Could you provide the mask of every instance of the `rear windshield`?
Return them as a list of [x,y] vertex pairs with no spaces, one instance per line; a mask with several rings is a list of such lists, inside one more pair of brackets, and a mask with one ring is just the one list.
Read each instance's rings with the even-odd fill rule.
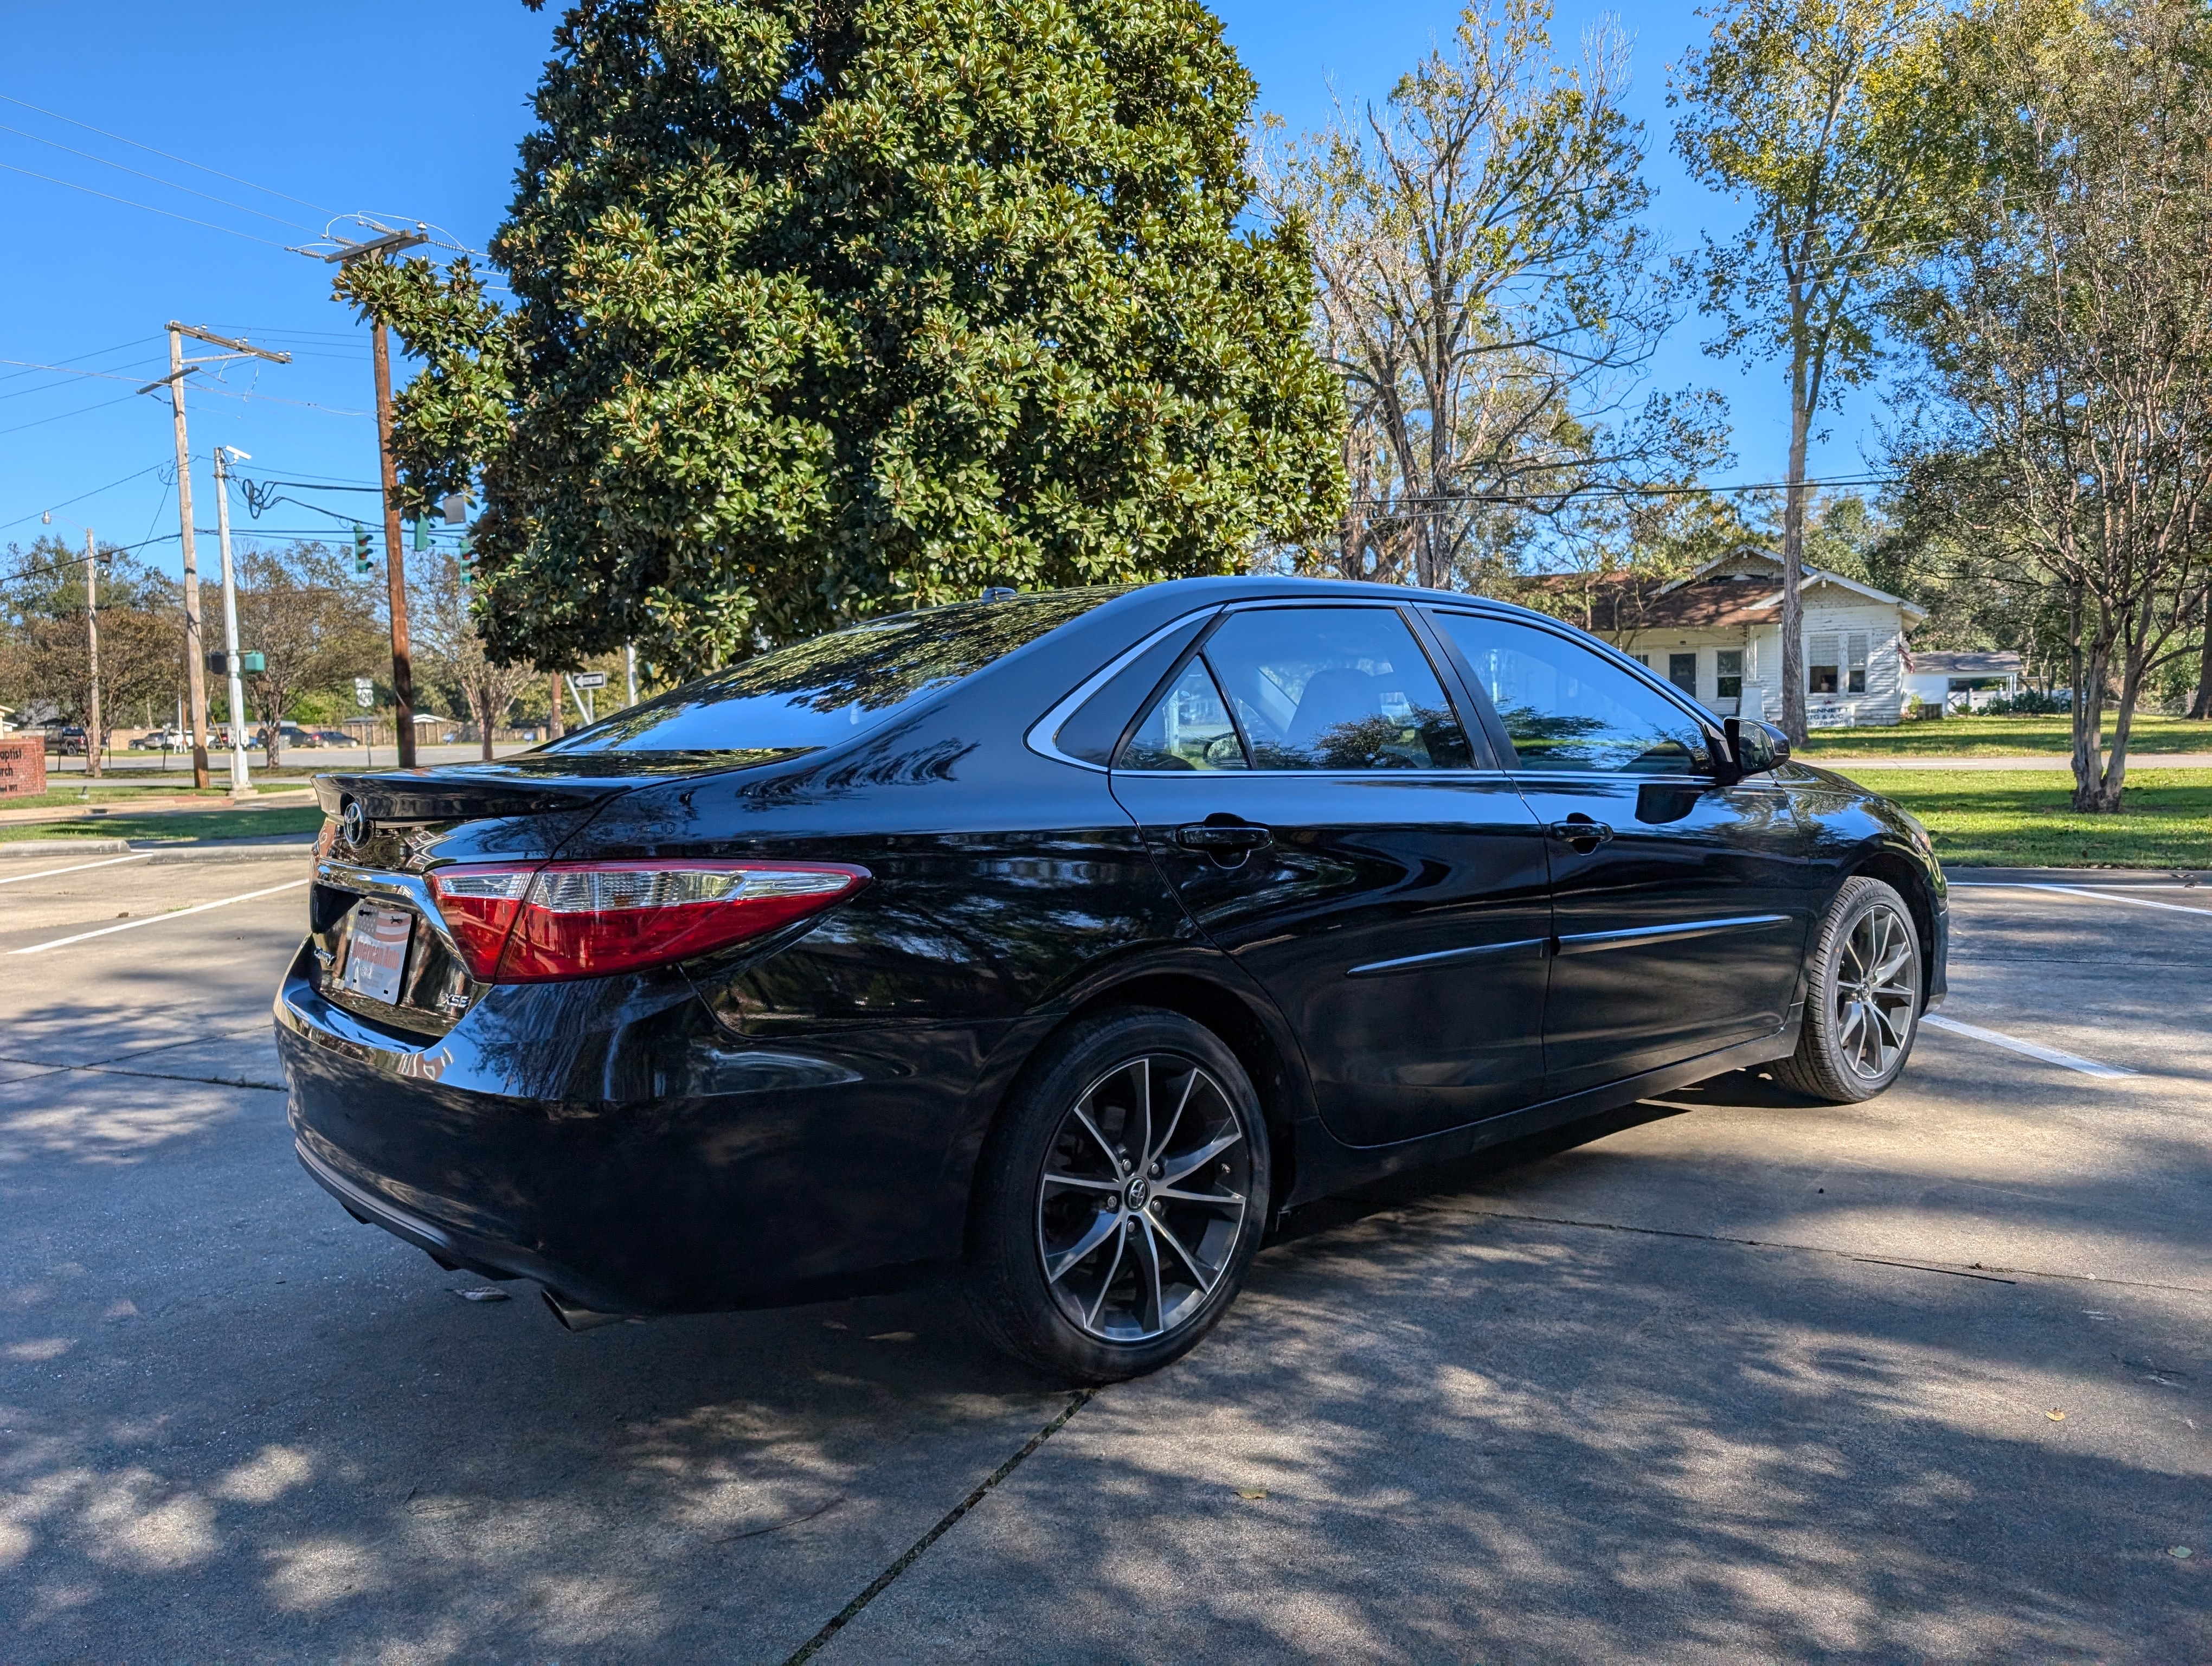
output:
[[996,602],[961,604],[887,617],[769,653],[647,702],[538,749],[541,753],[647,752],[657,753],[787,752],[836,745],[935,690],[945,688],[1121,592],[1101,587],[1019,596]]

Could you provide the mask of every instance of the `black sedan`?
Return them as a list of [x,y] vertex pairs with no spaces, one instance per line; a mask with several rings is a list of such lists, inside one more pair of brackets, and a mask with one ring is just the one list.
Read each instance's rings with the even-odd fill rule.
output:
[[276,996],[276,1018],[300,1160],[349,1210],[459,1268],[538,1281],[565,1322],[804,1301],[960,1269],[984,1328],[1012,1351],[1062,1376],[1099,1381],[1151,1370],[1190,1348],[1231,1301],[1257,1243],[1285,1212],[1330,1193],[1749,1066],[1827,1102],[1864,1099],[1894,1080],[1945,976],[1946,891],[1923,830],[1887,800],[1790,759],[1775,730],[1710,714],[1595,638],[1510,605],[1391,587],[1225,578],[1014,597],[890,617],[755,659],[507,762],[325,777],[309,935]]

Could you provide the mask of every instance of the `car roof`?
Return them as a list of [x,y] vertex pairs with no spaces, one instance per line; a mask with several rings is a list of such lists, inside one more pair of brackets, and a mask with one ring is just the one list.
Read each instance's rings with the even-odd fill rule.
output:
[[1273,599],[1322,600],[1334,599],[1460,606],[1478,605],[1488,611],[1557,625],[1571,623],[1514,603],[1471,593],[1423,588],[1397,583],[1274,575],[1225,575],[1168,580],[1135,587],[1101,605],[1101,613],[1137,606],[1154,606],[1170,599],[1191,607],[1243,601]]

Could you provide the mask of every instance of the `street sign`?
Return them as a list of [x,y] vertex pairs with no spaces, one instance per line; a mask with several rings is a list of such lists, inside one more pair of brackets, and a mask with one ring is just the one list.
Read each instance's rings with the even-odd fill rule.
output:
[[354,689],[357,705],[364,709],[374,706],[374,681],[368,678],[357,678],[355,681]]
[[598,672],[575,673],[571,679],[574,688],[595,690],[607,686],[608,673]]

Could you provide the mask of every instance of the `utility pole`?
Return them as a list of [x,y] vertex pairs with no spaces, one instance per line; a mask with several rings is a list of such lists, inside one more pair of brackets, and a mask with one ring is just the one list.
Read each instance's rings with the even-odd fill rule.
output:
[[100,754],[103,733],[101,714],[96,593],[96,546],[94,532],[88,526],[86,530],[85,572],[90,689],[88,719],[87,727],[88,776],[96,779],[100,775]]
[[[391,450],[392,398],[387,331],[382,319],[371,315],[381,488],[383,495],[398,766],[411,769],[416,763],[411,670],[404,579],[404,556],[395,467]],[[384,259],[394,253],[428,241],[427,229],[419,226],[415,232],[377,228],[384,234],[360,243],[347,243],[324,260],[348,264],[361,259]]]
[[172,321],[167,331],[171,374],[165,379],[172,402],[183,571],[183,603],[191,742],[195,789],[204,790],[210,785],[207,740],[207,710],[184,381],[190,371],[183,360],[180,327]]
[[234,799],[254,796],[246,757],[245,733],[246,712],[242,680],[242,655],[240,648],[234,573],[229,529],[227,459],[232,455],[248,461],[247,454],[218,445],[214,450],[214,473],[218,497],[217,507],[222,590],[225,628],[227,690],[230,721],[230,796]]
[[[636,659],[634,643],[626,641],[625,653],[626,706],[635,706],[637,702],[636,675]],[[2212,647],[2208,647],[2208,653],[2212,653]]]
[[[172,405],[180,524],[186,664],[195,787],[204,790],[210,785],[204,649],[198,592],[190,461],[183,380],[203,363],[219,362],[237,356],[255,356],[279,363],[291,362],[291,355],[261,349],[173,320],[167,323],[170,368],[168,375],[137,390],[141,394],[166,386]],[[187,362],[183,356],[182,338],[187,336],[230,350],[225,354]]]

